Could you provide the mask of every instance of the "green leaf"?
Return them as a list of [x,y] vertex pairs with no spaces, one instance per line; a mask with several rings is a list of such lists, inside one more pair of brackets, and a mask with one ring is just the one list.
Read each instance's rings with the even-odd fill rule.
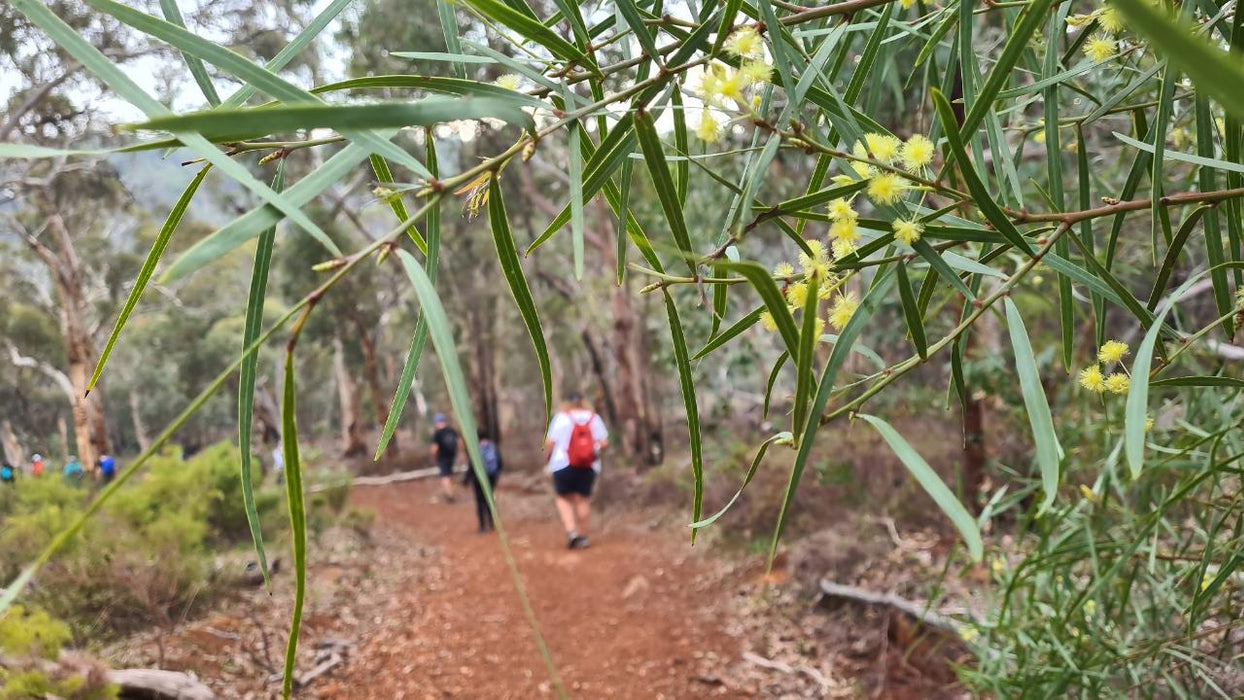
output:
[[[202,61],[196,57],[182,53],[184,58],[191,73],[208,103],[213,107],[221,105],[220,98]],[[169,22],[183,28],[187,27],[176,0],[160,0],[161,11]]]
[[[239,217],[201,240],[179,256],[160,278],[165,283],[177,280],[228,253],[281,220],[284,213],[275,206],[263,205]],[[350,144],[334,155],[312,173],[304,177],[281,194],[285,201],[296,207],[300,207],[312,201],[323,191],[336,184],[352,169],[368,157],[368,150],[356,144]]]
[[306,516],[296,418],[293,350],[292,345],[286,355],[284,370],[284,385],[282,407],[282,445],[286,474],[286,486],[295,573],[295,596],[284,666],[283,696],[288,699],[292,694],[297,651],[306,591]]
[[802,434],[798,436],[796,457],[793,464],[769,550],[768,566],[771,570],[777,552],[777,548],[786,524],[796,491],[813,448],[817,431],[833,390],[835,380],[859,336],[870,322],[894,283],[895,276],[886,272],[881,272],[836,341],[821,376]]
[[1189,25],[1168,15],[1163,11],[1140,0],[1112,0],[1113,5],[1121,11],[1127,20],[1127,26],[1147,39],[1155,50],[1179,68],[1181,72],[1189,76],[1196,87],[1214,98],[1229,112],[1238,117],[1244,117],[1244,67],[1238,58],[1218,49],[1205,39],[1195,36]]
[[713,336],[691,359],[696,362],[711,353],[756,324],[759,319],[764,307],[758,307],[737,321],[724,331]]
[[421,307],[421,316],[427,319],[430,335],[439,360],[453,410],[460,427],[463,440],[478,482],[482,485],[486,499],[496,524],[503,555],[532,633],[543,659],[554,688],[560,697],[567,697],[532,607],[517,566],[485,472],[477,437],[477,430],[466,380],[457,356],[457,350],[448,318],[429,277],[411,254],[399,249],[397,253],[414,288]]
[[[455,76],[459,78],[466,78],[465,62],[488,62],[480,57],[467,57],[462,55],[458,24],[455,9],[455,3],[450,0],[436,0],[437,12],[447,50],[453,56],[452,63]],[[412,58],[419,58],[414,56],[406,56]],[[401,55],[399,52],[393,55]]]
[[983,558],[983,545],[976,521],[937,474],[903,437],[896,432],[887,422],[875,416],[860,413],[859,418],[871,425],[881,436],[912,475],[957,529],[965,542],[972,560],[978,562]]
[[[169,114],[167,108],[144,91],[120,68],[87,41],[43,4],[34,0],[13,0],[11,4],[56,42],[59,47],[78,61],[121,97],[152,118]],[[338,253],[325,233],[297,208],[252,176],[247,169],[224,154],[214,145],[199,135],[191,133],[175,133],[176,138],[188,148],[283,213],[305,230],[323,242],[327,241],[331,252]]]
[[[635,117],[635,131],[664,214],[678,247],[685,255],[689,256],[693,253],[689,235],[677,195],[651,115],[647,112],[640,112]],[[685,261],[692,274],[696,273],[696,263],[688,257]]]
[[659,66],[663,67],[653,32],[649,29],[635,4],[635,0],[617,0],[616,6],[646,55]]
[[[421,314],[417,318],[415,328],[400,375],[399,380],[373,460],[378,461],[395,433],[411,391],[415,376],[428,336],[427,319]],[[426,257],[426,273],[430,281],[435,284],[439,262],[440,234],[440,202],[438,198],[429,202],[426,217],[427,244]],[[440,176],[433,134],[430,129],[425,134],[426,162],[434,177]],[[400,214],[402,220],[409,218]]]
[[509,226],[502,189],[495,175],[489,182],[489,199],[488,204],[490,224],[501,267],[517,306],[529,333],[535,350],[543,384],[546,412],[546,425],[551,418],[553,405],[550,360],[538,312],[522,269],[514,239]]
[[[935,88],[930,93],[951,148],[951,154],[958,163],[962,175],[975,203],[991,224],[1014,246],[1031,256],[1034,252],[1029,244],[997,205],[980,179],[967,155],[963,140],[957,127],[953,111],[945,96]],[[1042,3],[1050,0],[1037,0]]]
[[795,357],[796,361],[796,390],[792,421],[792,433],[802,434],[806,411],[806,407],[813,389],[813,364],[815,360],[815,352],[818,340],[816,327],[818,319],[817,313],[820,302],[818,277],[814,274],[805,280],[806,290],[805,301],[802,312],[800,334],[798,340],[798,353]]
[[595,73],[599,72],[593,60],[581,52],[573,45],[560,37],[550,29],[531,17],[495,0],[464,0],[465,3],[475,8],[483,15],[510,28],[527,40],[532,41],[545,47],[554,55],[564,60],[585,66]]
[[[499,62],[492,57],[461,53],[458,49],[448,52],[433,52],[399,51],[390,52],[391,56],[415,60],[436,61],[455,62],[453,63],[490,64]],[[420,78],[431,76],[409,76]],[[462,79],[466,76],[458,76]]]
[[927,359],[927,346],[922,317],[917,304],[912,285],[907,273],[907,264],[901,261],[897,267],[897,276],[902,306],[907,327],[917,351],[918,356],[923,360]]
[[569,209],[570,207],[573,250],[573,267],[576,280],[582,280],[584,264],[584,228],[583,155],[580,148],[581,128],[577,121],[568,126],[569,133],[568,152],[569,164],[570,196]]
[[[675,358],[687,419],[691,456],[693,483],[693,505],[692,522],[698,522],[701,517],[703,502],[703,460],[700,421],[693,374],[688,355],[688,348],[679,314],[667,288],[663,292]],[[695,543],[697,531],[693,528],[691,542]]]
[[1153,286],[1148,300],[1147,307],[1151,311],[1155,309],[1164,292],[1176,265],[1183,247],[1202,216],[1212,205],[1201,205],[1186,216],[1172,240],[1171,244],[1167,251]]
[[[1228,341],[1234,338],[1235,331],[1230,312],[1234,307],[1227,271],[1222,265],[1226,260],[1226,256],[1217,208],[1211,208],[1204,216],[1204,239],[1207,259],[1210,266],[1210,275],[1219,315],[1223,317],[1222,328]],[[1199,153],[1204,157],[1213,155],[1216,130],[1208,98],[1203,94],[1197,94],[1195,104],[1197,146]],[[1211,192],[1217,190],[1218,186],[1216,174],[1212,169],[1202,168],[1198,170],[1198,187],[1201,192]]]
[[[267,295],[267,285],[275,238],[276,229],[274,225],[259,236],[248,294],[242,346],[243,355],[239,373],[238,406],[238,431],[240,462],[240,475],[244,508],[258,563],[267,589],[271,594],[271,584],[260,522],[254,495],[252,461],[252,438],[254,395],[258,363],[258,352],[249,353],[245,351],[257,342],[262,331],[263,311]],[[278,192],[284,188],[285,162],[281,160],[271,187]]]
[[[284,47],[273,57],[264,63],[264,70],[274,73],[281,70],[311,44],[326,27],[348,6],[357,0],[334,0],[319,13]],[[222,107],[233,108],[243,105],[257,91],[254,85],[246,84],[223,102]]]
[[87,386],[88,393],[95,387],[126,323],[150,281],[172,235],[180,223],[189,205],[203,181],[211,169],[209,165],[202,168],[187,186],[173,207],[151,247],[110,334]]
[[360,77],[326,84],[310,89],[311,94],[321,94],[349,90],[380,89],[418,89],[445,94],[499,98],[550,111],[554,108],[548,101],[491,83],[465,79],[441,76],[403,75],[379,75]]
[[793,357],[799,357],[799,348],[798,331],[785,299],[768,270],[754,262],[740,262],[720,261],[715,264],[719,269],[736,273],[745,278],[757,292],[771,316],[784,343],[787,352]]
[[1244,388],[1244,379],[1219,376],[1181,376],[1154,380],[1150,382],[1150,386],[1180,386]]
[[[533,128],[534,122],[515,102],[507,99],[473,97],[455,98],[437,96],[411,102],[337,105],[303,103],[242,110],[228,110],[220,109],[156,118],[135,126],[142,129],[196,132],[210,139],[236,140],[240,136],[272,134],[321,127],[342,131],[430,125],[464,119],[496,118],[524,128]],[[245,134],[238,134],[239,124],[245,125]]]
[[[1026,9],[1023,17],[1017,25],[1010,29],[1007,43],[998,57],[985,82],[980,88],[972,102],[971,106],[958,130],[969,138],[974,134],[982,119],[992,112],[995,98],[1008,81],[1012,70],[1020,56],[1027,47],[1032,36],[1046,19],[1053,0],[1034,0]],[[949,132],[956,121],[942,117],[943,126]],[[960,161],[961,167],[966,163],[965,159]]]
[[1008,296],[1003,302],[1021,390],[1036,449],[1036,463],[1041,474],[1044,498],[1037,514],[1046,512],[1056,497],[1059,480],[1060,449],[1048,403],[1037,369],[1036,362],[1024,323],[1014,302]]
[[688,526],[694,529],[704,528],[712,524],[725,514],[741,496],[743,492],[753,479],[770,446],[779,441],[789,441],[793,438],[790,432],[781,432],[766,439],[759,447],[746,474],[743,482],[736,492],[722,508],[709,517],[693,522]]

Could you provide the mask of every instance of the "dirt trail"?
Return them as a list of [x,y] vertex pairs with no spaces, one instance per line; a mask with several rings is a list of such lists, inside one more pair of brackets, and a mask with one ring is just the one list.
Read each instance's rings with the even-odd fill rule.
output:
[[[566,551],[549,495],[521,491],[503,480],[499,502],[521,574],[565,688],[572,697],[699,697],[728,691],[714,680],[721,668],[738,658],[738,641],[727,634],[723,615],[718,614],[723,582],[708,560],[687,547],[684,530],[668,520],[659,527],[634,513],[601,513],[593,525],[590,550]],[[324,696],[386,698],[448,696],[500,698],[553,695],[547,673],[525,618],[495,536],[475,533],[474,506],[469,495],[450,505],[429,503],[436,486],[429,481],[355,490],[352,502],[377,511],[377,527],[392,529],[433,550],[389,607],[393,619],[378,619],[376,632],[363,642],[353,662],[321,689]]]

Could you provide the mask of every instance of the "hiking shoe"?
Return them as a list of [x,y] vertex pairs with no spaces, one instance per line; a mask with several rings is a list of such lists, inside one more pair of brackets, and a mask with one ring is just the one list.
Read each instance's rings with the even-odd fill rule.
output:
[[589,539],[586,535],[577,535],[572,538],[568,545],[570,549],[585,549],[590,546]]
[[577,532],[572,531],[567,534],[567,549],[574,549],[576,546],[576,541],[580,538]]

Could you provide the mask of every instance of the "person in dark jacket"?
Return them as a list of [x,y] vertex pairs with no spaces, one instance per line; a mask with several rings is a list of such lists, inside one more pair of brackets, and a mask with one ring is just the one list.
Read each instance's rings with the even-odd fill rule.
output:
[[[495,489],[503,465],[500,450],[484,429],[479,429],[478,434],[480,451],[485,474],[495,501]],[[483,487],[479,480],[473,467],[468,466],[463,483],[472,485],[474,492],[479,525],[478,532],[482,534],[496,528]]]

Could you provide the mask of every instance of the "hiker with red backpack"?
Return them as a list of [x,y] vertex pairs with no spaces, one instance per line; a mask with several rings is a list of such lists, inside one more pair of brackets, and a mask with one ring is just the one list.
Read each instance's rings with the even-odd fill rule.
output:
[[601,470],[600,455],[607,445],[607,432],[602,419],[588,408],[581,392],[569,392],[562,410],[552,420],[546,438],[545,453],[555,492],[557,508],[567,535],[567,546],[571,549],[582,549],[590,546],[587,532],[590,513],[590,499],[594,483]]

